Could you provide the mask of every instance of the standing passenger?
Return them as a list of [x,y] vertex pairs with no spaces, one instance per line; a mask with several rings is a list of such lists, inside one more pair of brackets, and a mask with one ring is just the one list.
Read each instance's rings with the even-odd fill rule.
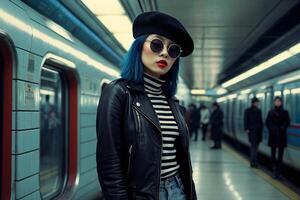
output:
[[201,115],[200,113],[201,121],[200,119],[202,130],[202,141],[205,141],[206,137],[206,134],[209,121],[210,115],[210,114],[208,109],[203,103],[200,108]]
[[192,104],[193,108],[193,110],[191,114],[191,127],[192,131],[191,135],[195,134],[194,141],[197,141],[198,137],[198,133],[200,126],[200,109],[197,108],[195,104]]
[[[284,110],[282,104],[282,100],[280,97],[276,97],[274,101],[274,105],[275,105],[274,109],[270,110],[267,117],[266,122],[266,126],[268,127],[269,133],[269,139],[268,144],[271,148],[271,159],[273,171],[273,177],[275,178],[279,178],[281,173],[282,161],[283,159],[284,149],[287,145],[287,129],[290,125],[290,120],[289,116],[288,111]],[[278,152],[278,158],[276,155],[277,150]]]
[[223,112],[219,106],[220,105],[216,102],[214,102],[213,105],[213,110],[210,118],[211,130],[211,138],[214,142],[214,145],[210,148],[213,149],[221,149],[221,143],[223,132]]
[[259,103],[259,99],[255,97],[251,100],[251,107],[245,110],[244,117],[244,129],[245,131],[248,135],[248,139],[250,143],[251,147],[250,148],[250,166],[253,167],[257,167],[257,155],[259,143],[262,141],[262,134],[263,126],[262,115],[261,111],[258,107]]
[[193,40],[180,22],[176,19],[166,14],[158,12],[147,12],[140,14],[133,22],[133,35],[135,39],[122,64],[121,78],[111,82],[105,87],[101,96],[97,112],[97,168],[98,176],[104,197],[108,200],[148,199],[159,200],[173,199],[182,200],[197,200],[192,175],[192,169],[189,151],[189,134],[184,119],[184,115],[177,100],[174,96],[176,92],[179,68],[179,57],[189,56],[193,50]]

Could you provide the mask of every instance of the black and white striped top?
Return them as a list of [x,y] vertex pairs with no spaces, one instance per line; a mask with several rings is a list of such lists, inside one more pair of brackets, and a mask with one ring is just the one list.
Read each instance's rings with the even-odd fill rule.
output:
[[177,124],[174,118],[174,116],[168,103],[165,96],[163,95],[161,86],[163,85],[165,81],[154,77],[148,74],[144,73],[144,84],[147,95],[151,102],[159,120],[162,133],[163,146],[162,150],[161,167],[161,179],[163,180],[177,174],[179,167],[176,156],[175,142],[179,135],[178,128]]

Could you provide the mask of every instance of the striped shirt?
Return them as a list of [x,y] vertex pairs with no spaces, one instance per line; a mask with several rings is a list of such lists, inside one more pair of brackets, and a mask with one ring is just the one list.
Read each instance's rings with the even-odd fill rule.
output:
[[179,167],[179,165],[177,161],[176,154],[175,142],[179,135],[177,123],[176,122],[174,116],[168,103],[165,96],[163,94],[161,87],[165,81],[154,77],[148,74],[144,73],[144,84],[147,95],[151,102],[159,120],[161,130],[162,134],[162,144],[161,171],[161,179],[163,180],[168,178],[177,174]]

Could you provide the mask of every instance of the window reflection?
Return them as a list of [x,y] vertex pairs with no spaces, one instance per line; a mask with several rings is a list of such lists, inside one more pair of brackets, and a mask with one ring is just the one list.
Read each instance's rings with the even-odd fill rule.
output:
[[66,166],[65,162],[66,148],[66,136],[64,116],[65,112],[62,108],[65,108],[64,104],[65,100],[64,89],[64,82],[60,72],[47,68],[43,68],[41,75],[40,100],[40,189],[43,199],[48,199],[60,194],[63,188],[65,180],[65,172]]

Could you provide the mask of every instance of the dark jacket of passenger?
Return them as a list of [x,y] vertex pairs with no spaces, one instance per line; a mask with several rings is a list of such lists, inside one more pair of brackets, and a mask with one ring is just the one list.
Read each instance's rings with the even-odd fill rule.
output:
[[192,111],[191,116],[191,120],[190,118],[191,122],[190,127],[190,131],[195,131],[199,129],[200,125],[200,109],[196,108],[196,109]]
[[223,111],[219,108],[217,108],[217,109],[213,111],[210,117],[211,131],[211,139],[214,140],[221,140],[223,133]]
[[263,123],[261,110],[260,109],[255,107],[256,106],[251,106],[251,107],[245,110],[244,117],[244,128],[245,130],[249,130],[248,137],[249,142],[252,144],[259,144],[262,140]]
[[[102,94],[99,103],[97,113],[97,152],[96,152],[98,176],[104,196],[107,200],[117,200],[138,199],[159,200],[160,184],[161,157],[162,151],[162,135],[158,119],[150,101],[145,93],[143,84],[137,84],[131,81],[127,81],[123,79],[119,79],[107,85]],[[189,133],[184,118],[184,114],[179,106],[178,101],[173,98],[167,98],[168,102],[176,120],[180,134],[176,144],[178,162],[180,166],[179,172],[184,186],[184,190],[189,200],[195,200],[196,196],[194,184],[192,177],[192,169],[189,151]]]
[[269,111],[266,121],[266,125],[268,128],[269,132],[269,136],[268,145],[272,147],[286,147],[287,143],[287,129],[290,125],[290,120],[288,112],[281,107],[275,107],[275,108]]

